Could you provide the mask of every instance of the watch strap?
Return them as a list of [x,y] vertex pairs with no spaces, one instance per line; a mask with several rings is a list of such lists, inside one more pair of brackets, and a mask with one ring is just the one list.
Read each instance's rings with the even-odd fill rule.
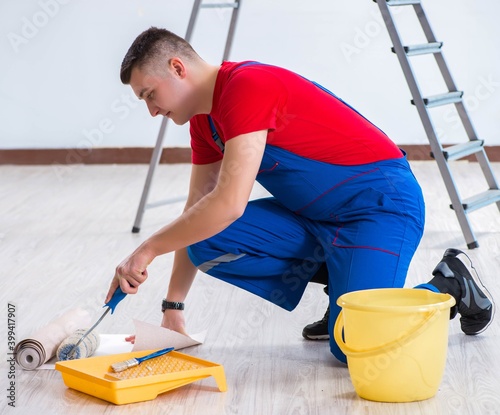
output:
[[169,309],[180,310],[184,310],[184,303],[182,302],[176,302],[168,301],[165,299],[163,299],[162,302],[162,314],[165,310]]

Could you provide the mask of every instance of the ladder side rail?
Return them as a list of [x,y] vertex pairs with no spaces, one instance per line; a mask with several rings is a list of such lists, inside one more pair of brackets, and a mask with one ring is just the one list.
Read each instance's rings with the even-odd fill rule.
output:
[[228,30],[225,47],[223,54],[222,61],[226,61],[229,57],[232,48],[235,31],[240,9],[241,7],[242,0],[235,0],[235,6],[231,12],[231,18]]
[[442,153],[443,149],[436,137],[432,122],[425,106],[419,86],[415,78],[408,58],[405,51],[392,17],[392,15],[386,2],[386,0],[376,0],[381,12],[394,48],[408,85],[415,105],[424,127],[426,134],[429,139],[431,147],[431,151],[435,154],[438,153]]
[[[499,189],[499,186],[493,171],[492,171],[489,159],[483,146],[482,151],[475,154],[475,155],[480,166],[487,183],[490,190]],[[500,210],[500,202],[497,202],[497,206]]]
[[385,0],[376,0],[387,28],[397,56],[402,68],[416,107],[422,122],[439,169],[456,215],[469,248],[478,246],[464,209],[455,183],[446,160],[445,160],[442,147],[437,137],[418,85],[411,68],[410,64],[388,6]]
[[[490,166],[489,160],[483,147],[483,150],[475,154],[490,189],[499,189],[498,184]],[[478,140],[477,134],[465,107],[463,100],[454,104],[460,119],[470,141]],[[443,54],[442,52],[434,54],[434,57],[442,74],[449,91],[457,91],[457,88]],[[421,4],[413,4],[414,9],[421,24],[428,43],[437,42],[437,41],[425,13],[423,7]],[[500,203],[497,204],[500,210]]]
[[[150,162],[146,179],[136,215],[132,229],[132,233],[139,233],[145,210],[149,207],[155,207],[171,203],[178,200],[179,198],[163,200],[163,201],[156,202],[150,206],[147,203],[149,196],[151,186],[157,166],[159,165],[168,121],[168,117],[163,117],[155,145]],[[185,40],[189,42],[193,32],[202,0],[194,0],[193,6],[186,31]]]
[[139,233],[141,224],[143,216],[146,208],[146,204],[148,199],[151,186],[156,168],[158,166],[161,156],[165,134],[167,126],[167,122],[168,118],[164,117],[162,120],[156,143],[151,158],[146,179],[133,226],[132,233]]
[[[413,7],[421,25],[424,33],[428,42],[431,43],[438,42],[435,36],[421,4],[414,4]],[[435,57],[444,79],[447,87],[450,92],[457,91],[456,85],[448,68],[443,58],[442,53],[433,54]]]
[[192,36],[199,12],[202,1],[203,0],[194,0],[194,1],[190,17],[186,31],[185,37],[185,41],[190,42]]
[[[444,79],[447,87],[450,92],[458,90],[447,64],[446,63],[442,51],[433,55]],[[470,140],[477,140],[478,138],[477,134],[468,115],[465,107],[462,101],[455,103],[455,107],[469,139]],[[437,41],[423,8],[422,4],[415,4],[413,6],[421,25],[425,35],[429,43]]]
[[463,102],[462,100],[461,102],[459,102],[455,103],[455,107],[469,139],[471,141],[479,139],[467,111]]

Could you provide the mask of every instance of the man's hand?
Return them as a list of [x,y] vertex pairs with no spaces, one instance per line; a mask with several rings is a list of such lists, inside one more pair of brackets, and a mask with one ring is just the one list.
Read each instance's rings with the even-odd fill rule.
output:
[[168,309],[163,313],[163,317],[162,321],[161,326],[180,333],[186,335],[188,335],[185,329],[185,321],[183,311],[179,310]]
[[111,283],[105,302],[107,303],[111,298],[118,286],[120,286],[123,292],[127,294],[137,294],[139,286],[148,278],[147,267],[155,257],[145,249],[140,247],[138,249],[118,265],[115,272],[115,275]]

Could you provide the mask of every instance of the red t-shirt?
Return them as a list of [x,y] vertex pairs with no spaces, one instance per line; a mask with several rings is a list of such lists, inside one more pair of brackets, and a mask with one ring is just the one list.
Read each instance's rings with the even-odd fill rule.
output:
[[[242,134],[268,129],[267,144],[281,148],[303,157],[332,164],[343,165],[351,165],[364,164],[392,158],[401,158],[402,154],[396,145],[380,130],[344,102],[324,91],[310,81],[288,70],[279,67],[261,64],[251,64],[224,62],[219,71],[215,85],[211,115],[218,133],[223,143]],[[193,117],[190,121],[192,160],[194,164],[206,164],[218,161],[224,156],[212,137],[207,115],[201,114]]]

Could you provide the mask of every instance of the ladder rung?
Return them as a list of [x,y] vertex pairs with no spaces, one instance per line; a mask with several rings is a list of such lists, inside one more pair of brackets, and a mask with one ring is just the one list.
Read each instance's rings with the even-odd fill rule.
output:
[[[462,203],[463,208],[468,212],[471,212],[478,209],[493,203],[500,201],[500,190],[496,189],[490,189],[469,198],[463,200]],[[450,205],[450,208],[453,209],[453,205]]]
[[[432,43],[412,45],[405,46],[403,47],[405,51],[407,56],[412,56],[425,54],[429,54],[440,53],[443,42],[432,42]],[[393,46],[391,49],[393,53],[395,53],[395,49]]]
[[[472,140],[465,143],[455,145],[447,147],[443,149],[443,154],[446,160],[450,161],[455,160],[461,159],[475,153],[482,151],[484,143],[484,140]],[[434,157],[433,153],[430,154]]]
[[[463,95],[463,91],[455,91],[442,94],[427,97],[423,99],[425,106],[428,108],[460,102]],[[415,105],[413,98],[410,102]]]
[[235,2],[231,2],[233,3],[203,3],[199,6],[202,8],[238,8],[239,4]]
[[[420,0],[386,0],[387,4],[390,6],[402,6],[407,5],[420,4]],[[374,0],[375,2],[377,1],[375,0]]]

